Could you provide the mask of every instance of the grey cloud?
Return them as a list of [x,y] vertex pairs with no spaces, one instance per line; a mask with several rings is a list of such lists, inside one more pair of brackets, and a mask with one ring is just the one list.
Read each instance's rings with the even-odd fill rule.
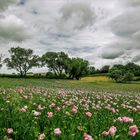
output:
[[128,6],[135,7],[140,6],[140,0],[123,0],[122,2],[127,8]]
[[18,5],[24,5],[26,2],[26,0],[20,0],[18,3]]
[[22,41],[26,39],[26,38],[30,36],[28,36],[27,28],[24,22],[20,19],[13,15],[10,15],[6,17],[0,19],[0,38],[8,41]]
[[117,48],[107,47],[103,49],[102,54],[101,53],[102,58],[107,59],[113,59],[117,58],[122,55],[124,54],[124,50],[119,48]]
[[67,4],[63,4],[65,5],[61,8],[60,12],[62,15],[61,19],[62,21],[60,22],[64,22],[67,26],[67,24],[71,25],[74,29],[81,29],[87,26],[93,25],[92,24],[95,17],[94,13],[91,9],[90,4],[88,4],[84,2],[85,3],[81,2],[82,3],[78,2],[76,3],[74,2]]
[[[136,61],[137,56],[140,49],[140,8],[139,6],[140,0],[74,0],[17,0],[19,1],[17,5],[15,4],[11,7],[7,8],[9,4],[15,3],[10,0],[0,0],[1,3],[0,8],[4,6],[6,10],[0,15],[0,43],[2,47],[3,45],[1,39],[5,40],[5,44],[2,52],[6,51],[12,46],[19,46],[27,48],[29,47],[34,50],[36,54],[42,55],[45,51],[64,51],[70,55],[70,56],[81,57],[89,60],[89,62],[97,67],[101,67],[106,64],[110,64],[111,65],[121,63],[125,64],[130,61]],[[10,22],[6,22],[11,14],[16,16]],[[32,34],[30,40],[25,40],[28,36],[28,29]],[[17,41],[23,40],[22,43],[18,42],[9,46],[8,44],[16,40]],[[16,22],[18,18],[22,22]],[[6,21],[4,25],[2,21]]]
[[133,35],[139,31],[140,31],[140,17],[139,12],[140,14],[140,9],[137,9],[128,11],[127,10],[122,14],[115,18],[111,23],[111,28],[113,32],[114,33],[119,36],[124,37],[133,37]]
[[17,2],[17,0],[0,0],[0,11],[2,11],[6,9],[9,5]]
[[139,62],[140,60],[140,55],[136,55],[132,60],[134,62]]

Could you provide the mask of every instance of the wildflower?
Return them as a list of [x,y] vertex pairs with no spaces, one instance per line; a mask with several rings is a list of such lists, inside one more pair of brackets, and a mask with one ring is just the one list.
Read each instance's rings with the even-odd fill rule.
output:
[[86,116],[89,117],[93,116],[92,115],[92,113],[88,112],[86,112]]
[[73,113],[77,113],[78,112],[76,108],[73,108],[72,111]]
[[54,131],[55,136],[56,135],[60,135],[62,133],[60,129],[61,128],[56,128]]
[[93,140],[92,136],[91,136],[86,133],[84,133],[84,140]]
[[24,106],[25,109],[28,109],[28,106]]
[[12,134],[13,133],[13,129],[12,128],[8,128],[7,131],[8,134]]
[[64,113],[68,116],[70,116],[70,113],[68,112]]
[[38,106],[38,110],[43,110],[45,108],[43,106],[39,105]]
[[102,132],[102,134],[100,135],[104,136],[108,136],[109,135],[114,136],[117,130],[115,126],[113,126],[107,131]]
[[34,115],[35,117],[36,115],[36,117],[41,115],[41,112],[33,111]]
[[108,130],[109,134],[113,136],[113,134],[114,136],[117,130],[116,127],[112,126],[109,130],[109,132]]
[[128,117],[127,117],[123,116],[125,117],[120,117],[116,120],[122,123],[124,122],[125,123],[133,123],[133,119]]
[[57,107],[56,110],[58,112],[62,109],[59,107]]
[[21,88],[17,90],[19,91],[18,92],[21,94],[23,94],[24,90]]
[[103,131],[101,135],[104,136],[108,136],[109,134],[109,132],[105,131]]
[[114,114],[116,111],[113,107],[111,110]]
[[52,118],[53,114],[52,112],[48,112],[47,115],[48,113],[48,118]]
[[54,107],[55,105],[55,103],[51,103],[50,107]]
[[139,131],[137,126],[135,125],[133,125],[129,127],[129,130],[128,135],[133,136],[135,136]]
[[19,111],[22,112],[27,112],[27,109],[25,108],[20,108]]
[[39,134],[38,139],[39,140],[44,140],[45,138],[45,134],[43,133],[41,134]]

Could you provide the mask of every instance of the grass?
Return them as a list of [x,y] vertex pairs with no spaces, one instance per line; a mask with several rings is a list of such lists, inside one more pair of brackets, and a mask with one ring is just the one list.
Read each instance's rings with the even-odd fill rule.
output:
[[46,79],[23,79],[5,78],[0,78],[0,87],[3,88],[7,88],[24,87],[37,87],[54,88],[67,88],[74,89],[72,88],[81,89],[89,89],[101,91],[106,91],[123,92],[134,92],[139,93],[140,91],[140,83],[138,82],[134,82],[130,84],[114,83],[108,78],[105,76],[96,76],[94,77],[85,77],[78,81],[76,80],[64,80]]
[[[104,140],[140,140],[140,126],[139,128],[140,120],[139,118],[140,114],[140,95],[139,97],[140,89],[139,82],[134,82],[130,84],[121,84],[113,83],[108,77],[104,76],[95,76],[93,77],[83,77],[80,81],[74,80],[66,80],[44,79],[26,79],[0,78],[0,140],[45,140]],[[54,131],[59,130],[59,134]],[[133,127],[133,130],[130,129]]]

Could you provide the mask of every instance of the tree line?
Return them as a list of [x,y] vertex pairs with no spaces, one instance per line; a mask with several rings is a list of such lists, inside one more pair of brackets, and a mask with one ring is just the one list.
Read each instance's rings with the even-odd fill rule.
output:
[[133,63],[129,63],[125,65],[121,65],[121,64],[111,67],[108,65],[103,66],[101,69],[97,69],[93,66],[90,66],[88,61],[81,58],[76,57],[69,57],[67,53],[61,52],[47,52],[41,56],[35,55],[32,49],[27,49],[19,47],[15,47],[17,48],[12,48],[9,50],[10,58],[5,58],[2,62],[2,56],[0,56],[0,67],[2,67],[2,64],[6,64],[7,68],[10,69],[14,69],[18,72],[20,77],[26,77],[29,70],[33,68],[34,67],[45,67],[50,71],[46,73],[46,77],[51,78],[58,78],[65,79],[63,78],[70,79],[75,79],[79,80],[82,76],[88,75],[97,74],[107,73],[108,76],[116,82],[121,82],[132,81],[135,75],[136,76],[140,76],[140,66]]
[[[49,73],[46,74],[52,75],[56,78],[66,78],[75,79],[79,80],[81,76],[82,76],[86,74],[89,66],[89,62],[88,61],[81,58],[70,58],[67,53],[61,52],[48,52],[44,54],[40,57],[38,55],[34,55],[34,53],[32,49],[27,49],[19,47],[15,47],[17,48],[11,48],[9,51],[10,57],[3,60],[3,63],[5,63],[8,69],[14,69],[19,73],[20,77],[26,77],[28,71],[34,67],[46,67],[49,69]],[[1,57],[0,58],[0,62],[2,62]],[[1,64],[0,66],[2,66],[2,63],[0,63]]]

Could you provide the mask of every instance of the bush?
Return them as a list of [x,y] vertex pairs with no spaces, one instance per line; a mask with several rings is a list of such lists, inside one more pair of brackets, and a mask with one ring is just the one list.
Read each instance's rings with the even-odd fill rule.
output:
[[47,72],[46,74],[46,78],[52,79],[56,78],[55,74],[51,72]]
[[134,74],[132,72],[128,71],[129,72],[124,72],[124,70],[122,69],[116,68],[118,67],[114,67],[110,69],[109,73],[109,77],[114,81],[117,83],[124,83],[132,81],[134,77]]

